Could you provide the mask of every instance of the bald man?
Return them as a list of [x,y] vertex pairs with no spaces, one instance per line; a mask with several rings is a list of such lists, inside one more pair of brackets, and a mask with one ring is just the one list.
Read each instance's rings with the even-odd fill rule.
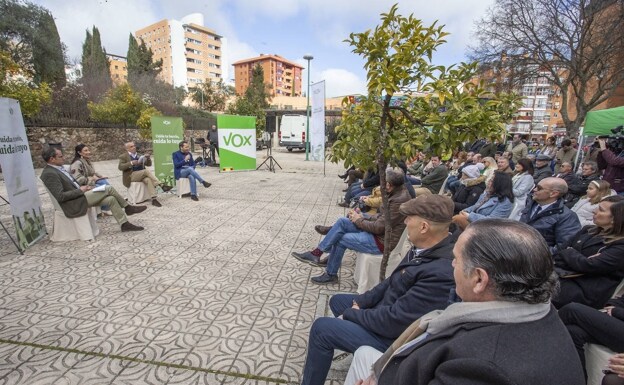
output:
[[522,213],[520,221],[533,227],[543,236],[552,251],[556,246],[561,246],[576,234],[581,228],[580,222],[576,214],[564,205],[563,197],[567,194],[568,188],[567,184],[564,179],[553,177],[549,177],[540,181],[533,190],[533,194]]

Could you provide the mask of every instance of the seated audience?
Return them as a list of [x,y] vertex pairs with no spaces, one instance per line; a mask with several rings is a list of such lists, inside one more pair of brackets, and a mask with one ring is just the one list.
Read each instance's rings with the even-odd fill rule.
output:
[[590,183],[595,180],[600,180],[600,174],[598,170],[598,166],[596,162],[589,161],[582,163],[581,171],[581,175],[575,178],[572,183],[568,183],[568,193],[565,198],[566,206],[571,207],[585,194]]
[[[91,160],[91,153],[89,147],[84,144],[80,144],[75,147],[75,154],[70,166],[70,173],[79,185],[84,186],[84,185],[91,186],[110,185],[108,178],[96,172]],[[97,215],[107,215],[112,216],[108,206],[104,205],[101,206],[102,214]]]
[[390,225],[392,229],[390,236],[390,244],[384,245],[385,226],[386,222],[384,217],[385,207],[382,206],[378,213],[369,217],[355,211],[351,211],[348,218],[342,217],[328,229],[326,236],[313,251],[300,253],[293,251],[292,256],[303,262],[317,266],[321,266],[320,259],[324,252],[329,252],[326,270],[323,274],[312,278],[312,282],[318,284],[327,284],[338,280],[337,274],[345,252],[348,249],[371,254],[382,254],[385,246],[391,250],[395,247],[399,240],[405,227],[404,220],[404,215],[399,212],[399,206],[410,199],[404,183],[404,175],[401,169],[396,168],[386,170],[386,190],[389,196]]
[[189,144],[185,141],[181,141],[179,144],[179,151],[172,153],[172,159],[174,167],[174,175],[176,180],[183,178],[188,178],[190,183],[191,197],[192,201],[198,201],[196,181],[199,181],[206,189],[212,185],[206,181],[196,172],[195,167],[196,166],[191,153]]
[[609,299],[602,310],[598,310],[583,304],[575,303],[571,303],[564,306],[559,310],[558,314],[570,333],[587,378],[584,345],[590,343],[602,345],[616,352],[624,352],[624,296],[616,299]]
[[518,160],[512,180],[514,199],[514,206],[510,215],[509,214],[509,219],[519,220],[521,213],[525,206],[529,194],[534,186],[533,173],[534,171],[532,163],[526,157]]
[[459,181],[460,183],[456,190],[455,194],[452,197],[455,207],[454,212],[456,214],[462,210],[476,203],[486,187],[480,174],[478,167],[475,165],[470,165],[462,169],[461,177]]
[[484,166],[483,174],[482,174],[485,178],[485,184],[487,185],[494,175],[494,171],[498,170],[497,169],[497,162],[491,157],[486,157],[484,158],[483,158],[482,162]]
[[522,212],[520,221],[528,224],[538,230],[551,248],[565,244],[569,239],[581,229],[580,223],[577,215],[563,204],[563,197],[567,192],[567,184],[561,179],[553,177],[549,177],[544,179],[537,184],[533,191],[532,199],[529,199],[525,208]]
[[536,157],[535,165],[535,169],[533,174],[534,182],[536,185],[542,180],[553,175],[553,173],[550,165],[551,159],[548,155],[541,154]]
[[427,195],[416,198],[400,205],[400,211],[406,218],[408,236],[413,246],[389,277],[370,290],[360,295],[346,294],[336,294],[330,298],[330,307],[335,317],[322,317],[315,320],[310,331],[307,354],[302,381],[302,385],[323,385],[329,370],[335,349],[352,352],[364,344],[383,351],[415,320],[428,312],[438,309],[443,309],[448,305],[449,295],[453,286],[452,250],[453,246],[448,232],[453,208],[451,200],[447,197],[436,195]]
[[349,207],[352,199],[370,195],[373,188],[380,185],[379,172],[375,169],[370,169],[365,175],[362,183],[354,183],[348,188],[343,201],[338,204],[338,206],[343,207]]
[[576,233],[565,243],[557,248],[553,254],[556,269],[560,277],[561,287],[560,293],[553,300],[553,304],[558,308],[566,304],[573,302],[581,303],[596,308],[601,308],[613,294],[616,288],[624,277],[624,197],[612,196],[603,199],[599,204],[594,216],[594,226],[587,226]]
[[126,215],[132,215],[144,211],[147,206],[130,206],[120,194],[110,185],[105,185],[103,191],[93,191],[93,186],[79,185],[63,166],[64,160],[62,150],[53,147],[43,150],[42,156],[47,165],[43,170],[40,177],[49,192],[59,204],[66,218],[77,218],[86,214],[89,207],[105,205],[109,207],[117,223],[121,225],[121,231],[142,231],[143,227],[134,225],[128,222]]
[[598,208],[599,201],[608,196],[614,195],[609,183],[603,180],[595,180],[590,183],[587,189],[585,197],[581,199],[570,209],[577,214],[582,227],[595,224],[593,222],[594,211]]
[[431,157],[431,162],[433,167],[428,174],[421,178],[421,187],[415,189],[416,196],[427,194],[438,194],[441,189],[444,182],[448,175],[448,170],[446,166],[441,163],[439,156],[435,155]]
[[353,385],[365,378],[364,384],[397,385],[454,384],[506,385],[529,384],[555,384],[578,385],[584,384],[582,367],[569,335],[550,302],[550,298],[557,289],[558,280],[554,272],[549,248],[535,230],[517,221],[498,219],[489,219],[473,223],[460,236],[453,250],[455,257],[453,262],[456,291],[462,302],[452,304],[444,310],[433,311],[423,316],[407,328],[384,354],[378,347],[364,346],[356,351],[344,384]]
[[163,191],[166,192],[172,189],[172,186],[162,184],[146,167],[152,165],[151,157],[149,154],[139,155],[134,142],[129,142],[125,144],[126,152],[119,157],[118,169],[122,172],[122,178],[123,184],[126,188],[130,188],[132,182],[141,182],[145,184],[149,194],[152,198],[152,206],[160,207],[163,205],[157,200],[156,187],[160,186]]
[[[558,150],[556,143],[556,138],[551,136],[547,138],[546,142],[543,148],[541,149],[540,154],[543,155],[547,156],[550,160],[554,160],[555,157]],[[551,175],[548,176],[552,176],[552,168],[551,170]]]
[[471,223],[486,218],[507,218],[511,212],[514,200],[512,189],[512,183],[510,175],[504,172],[496,171],[494,177],[488,185],[485,191],[481,195],[479,199],[474,205],[467,208],[453,217],[453,221],[459,228],[464,229]]
[[502,156],[500,156],[497,161],[497,170],[508,174],[511,175],[513,174],[513,170],[510,166],[509,159],[506,158]]
[[573,171],[573,167],[572,162],[564,161],[566,162],[562,162],[561,166],[559,168],[559,173],[556,174],[555,177],[560,178],[566,181],[566,184],[569,186],[573,183],[576,178],[576,176]]
[[620,353],[611,357],[607,366],[601,385],[624,385],[624,353]]

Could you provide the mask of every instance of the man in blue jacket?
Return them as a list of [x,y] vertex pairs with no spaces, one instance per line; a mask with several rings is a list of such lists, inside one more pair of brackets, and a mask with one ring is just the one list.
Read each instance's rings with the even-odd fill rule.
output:
[[324,317],[317,319],[313,324],[310,332],[307,356],[303,376],[302,385],[323,385],[331,365],[334,349],[353,352],[362,345],[369,345],[383,351],[415,320],[428,312],[437,309],[444,309],[449,303],[449,294],[454,285],[452,262],[453,256],[453,245],[448,232],[453,214],[454,204],[450,198],[438,195],[423,195],[400,205],[400,212],[406,216],[405,222],[408,230],[408,237],[413,246],[390,276],[372,289],[360,295],[340,294],[333,296],[330,300],[330,307],[336,318]]
[[183,178],[188,178],[190,183],[191,197],[192,201],[198,201],[197,192],[196,181],[202,183],[204,187],[208,188],[211,184],[207,182],[196,172],[195,167],[196,166],[192,156],[188,142],[183,141],[179,143],[179,151],[173,153],[172,156],[174,167],[174,175],[176,180]]

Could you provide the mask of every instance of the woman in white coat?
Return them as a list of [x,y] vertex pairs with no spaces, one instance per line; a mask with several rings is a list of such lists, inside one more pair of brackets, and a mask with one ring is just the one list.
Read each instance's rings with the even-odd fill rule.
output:
[[602,180],[593,180],[588,186],[586,196],[581,199],[573,206],[571,210],[576,213],[581,223],[581,226],[593,225],[593,214],[601,200],[606,197],[611,195],[615,195],[615,191],[611,190],[609,182]]
[[514,207],[508,219],[519,220],[523,209],[525,208],[526,202],[529,192],[533,189],[534,185],[533,173],[534,169],[532,163],[529,159],[523,158],[518,160],[517,164],[515,166],[514,176],[512,177],[514,200]]

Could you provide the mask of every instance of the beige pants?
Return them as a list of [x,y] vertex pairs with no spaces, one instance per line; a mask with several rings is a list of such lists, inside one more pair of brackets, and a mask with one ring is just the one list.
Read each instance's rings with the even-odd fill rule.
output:
[[415,189],[416,197],[423,195],[433,195],[431,191],[427,188],[424,188],[420,187],[422,188],[417,188]]
[[108,205],[113,214],[113,216],[120,225],[128,221],[125,212],[124,207],[128,206],[128,204],[122,196],[110,185],[105,185],[105,191],[100,192],[88,191],[84,193],[85,197],[87,200],[89,207]]
[[147,188],[149,195],[154,199],[157,195],[155,187],[160,185],[160,181],[148,170],[144,169],[145,170],[133,171],[131,175],[131,182],[141,182],[145,184]]

